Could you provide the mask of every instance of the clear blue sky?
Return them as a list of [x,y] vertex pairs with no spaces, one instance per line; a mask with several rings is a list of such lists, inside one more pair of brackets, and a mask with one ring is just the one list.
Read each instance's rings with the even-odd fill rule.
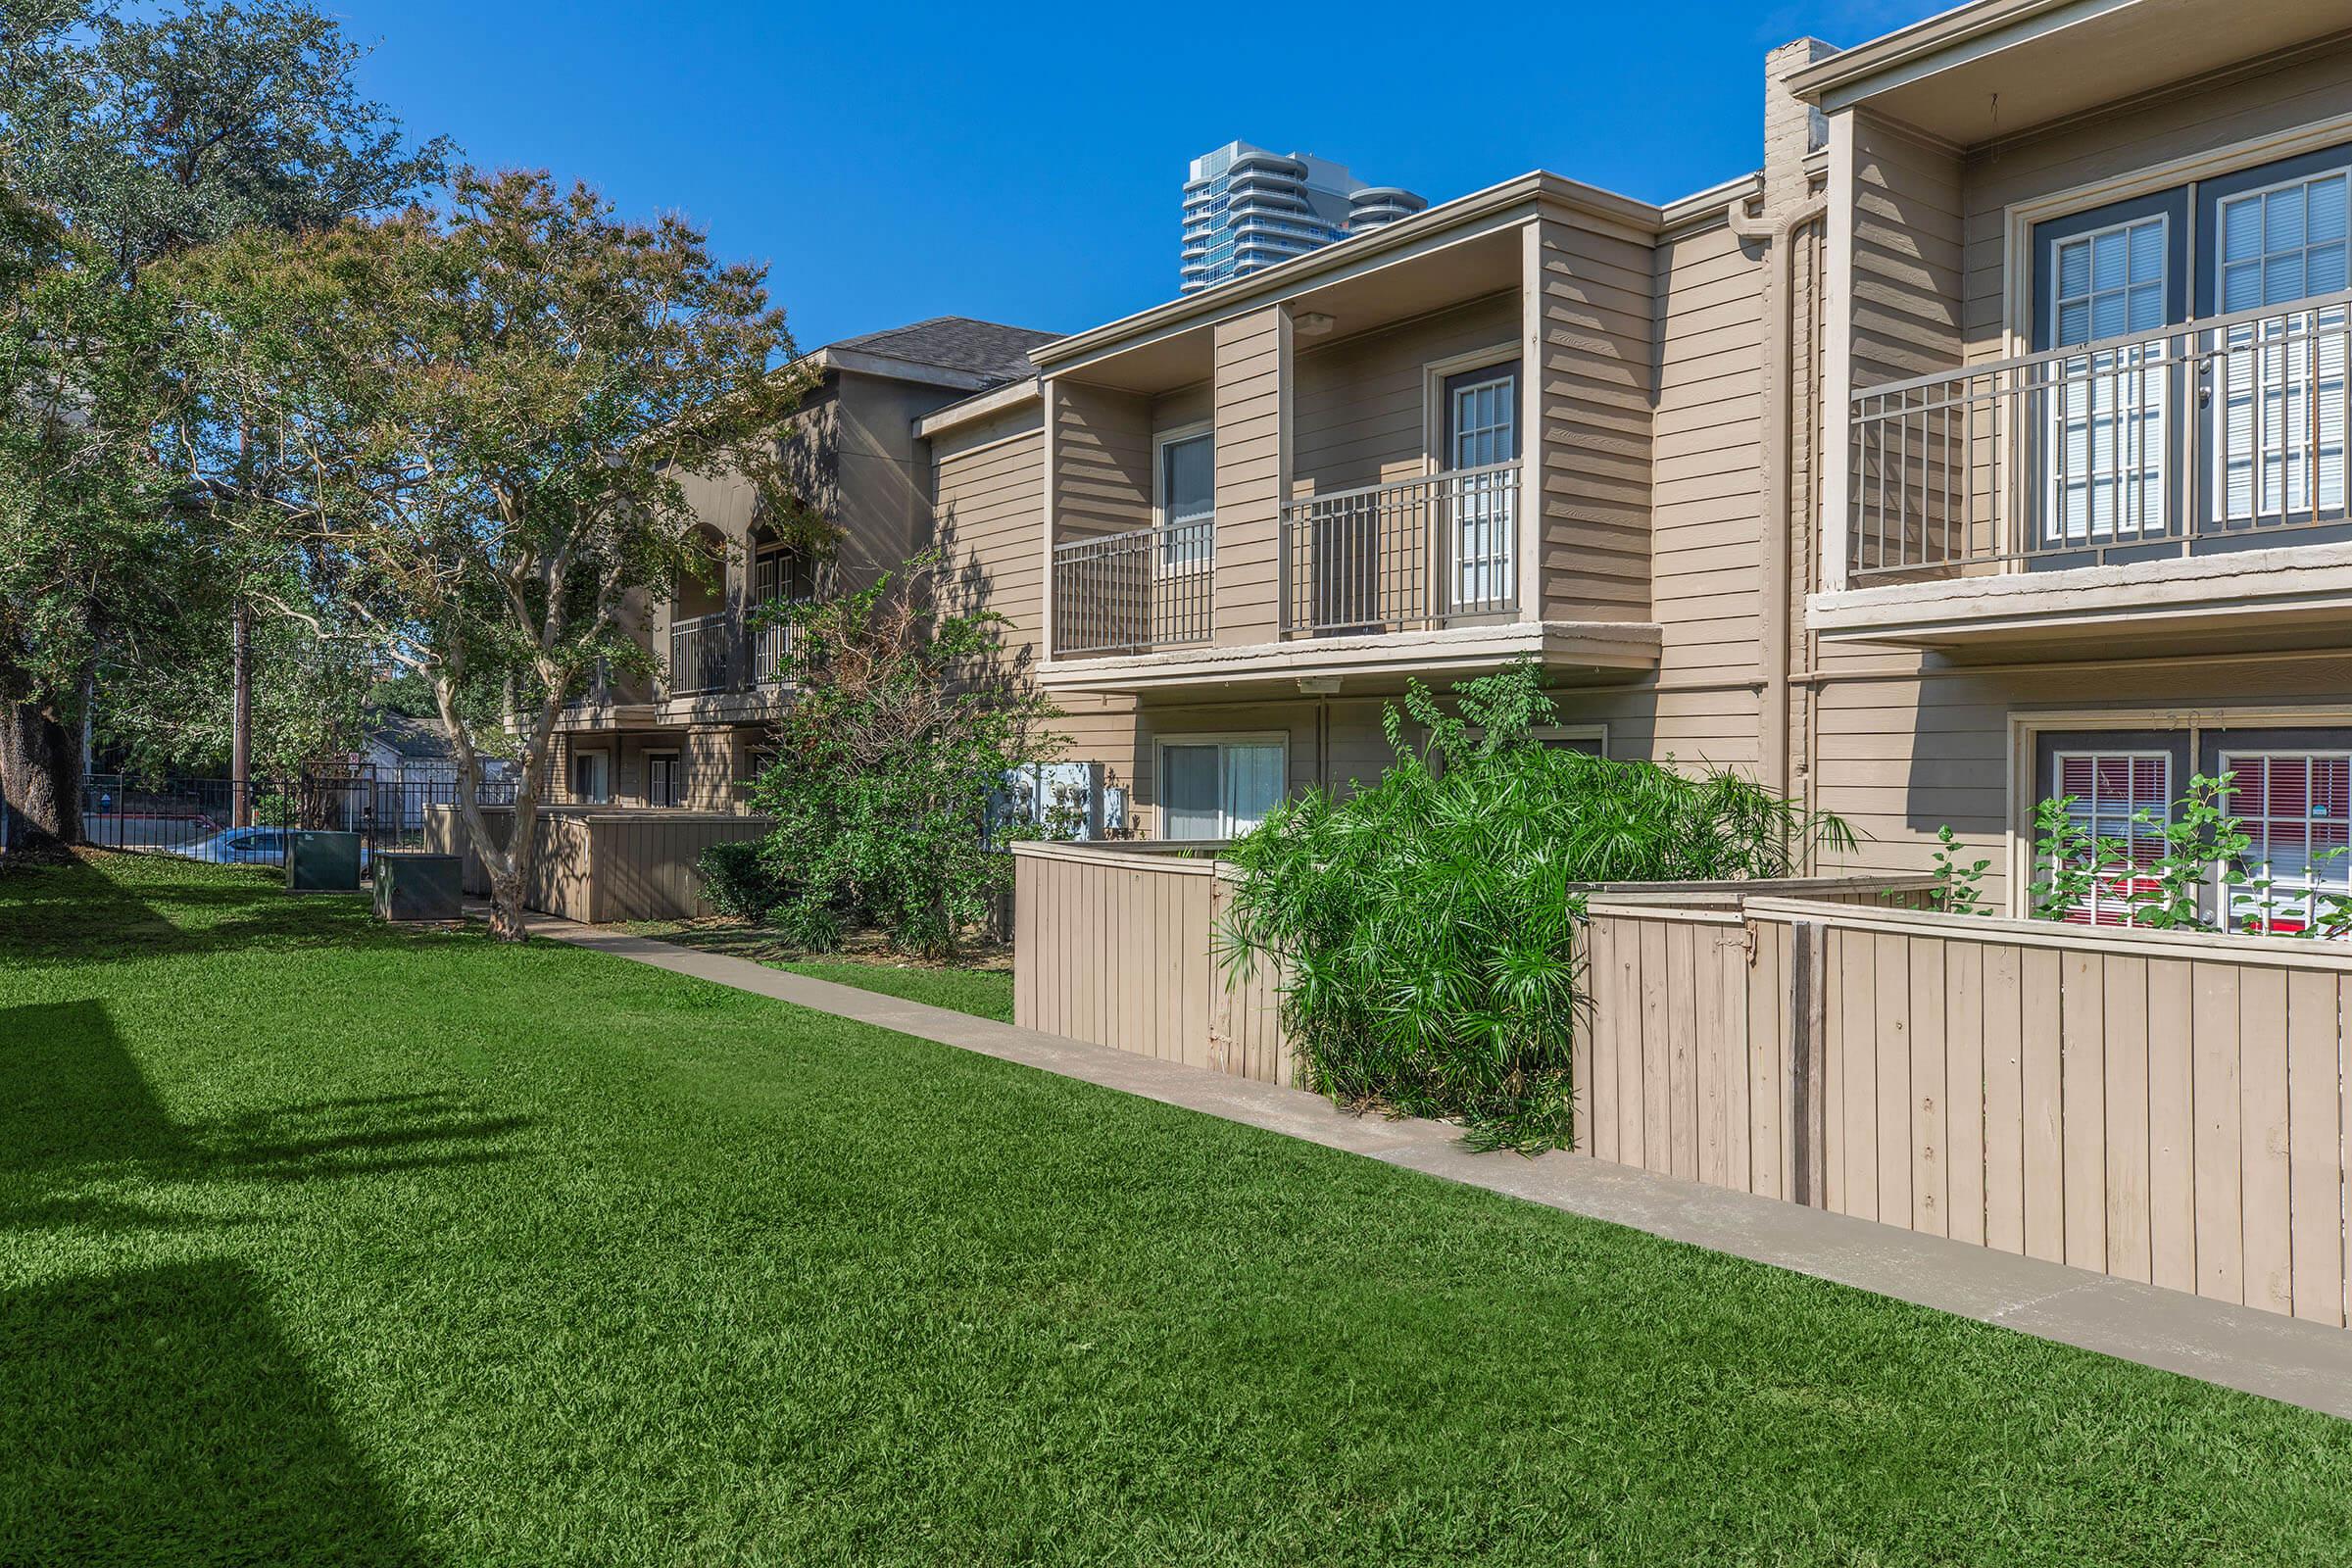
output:
[[[1188,158],[1234,138],[1341,160],[1362,176],[1446,200],[1540,167],[1654,202],[1690,193],[1753,168],[1760,159],[1761,60],[1769,46],[1808,33],[1847,46],[1948,7],[1949,0],[1633,0],[1472,7],[1309,4],[1226,11],[1219,24],[1185,34],[1164,6],[908,4],[880,0],[785,5],[744,0],[324,0],[356,38],[374,44],[364,83],[420,133],[449,132],[476,165],[543,168],[595,184],[633,217],[675,209],[706,227],[722,258],[763,262],[802,347],[935,315],[959,314],[1071,331],[1175,295],[1179,187]],[[1601,74],[1573,75],[1557,68],[1578,58],[1611,63]]]

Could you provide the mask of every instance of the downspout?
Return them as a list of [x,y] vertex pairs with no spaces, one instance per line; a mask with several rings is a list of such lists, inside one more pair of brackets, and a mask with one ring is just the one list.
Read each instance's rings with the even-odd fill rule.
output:
[[1760,635],[1765,725],[1759,754],[1765,785],[1785,800],[1791,792],[1788,735],[1790,723],[1790,609],[1793,596],[1791,539],[1795,518],[1792,394],[1795,274],[1793,236],[1796,230],[1826,216],[1827,200],[1811,200],[1776,222],[1748,217],[1742,196],[1727,204],[1727,224],[1738,238],[1769,244],[1774,253],[1777,307],[1773,314],[1770,356],[1777,372],[1761,379],[1762,422],[1760,492],[1765,498],[1766,599]]

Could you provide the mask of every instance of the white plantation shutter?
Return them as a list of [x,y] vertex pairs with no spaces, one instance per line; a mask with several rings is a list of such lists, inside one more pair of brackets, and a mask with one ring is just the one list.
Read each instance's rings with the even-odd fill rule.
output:
[[[2346,316],[2342,307],[2293,313],[2227,329],[2221,344],[2221,436],[2216,489],[2221,520],[2242,524],[2340,510],[2345,506]],[[2220,204],[2216,237],[2217,302],[2222,315],[2283,306],[2352,288],[2352,175],[2339,172],[2228,199]]]
[[[2162,340],[2108,348],[2063,362],[2048,396],[2054,468],[2043,544],[2056,546],[2117,543],[2163,532],[2163,458],[2166,441],[2166,345]],[[2061,349],[2123,337],[2162,332],[2166,324],[2167,218],[2159,215],[2063,239],[2054,250],[2051,343]]]

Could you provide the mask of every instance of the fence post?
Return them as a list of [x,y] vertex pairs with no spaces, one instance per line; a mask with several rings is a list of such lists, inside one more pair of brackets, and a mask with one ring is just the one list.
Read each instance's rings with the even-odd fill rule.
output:
[[1785,1121],[1791,1143],[1791,1200],[1810,1206],[1825,1206],[1827,1164],[1824,1137],[1826,1116],[1825,1084],[1822,1059],[1826,1030],[1826,931],[1821,921],[1798,920],[1792,923],[1788,1027],[1788,1060]]

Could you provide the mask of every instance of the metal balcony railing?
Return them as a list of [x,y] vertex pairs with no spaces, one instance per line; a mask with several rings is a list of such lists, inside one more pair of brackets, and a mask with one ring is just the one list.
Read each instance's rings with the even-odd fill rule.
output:
[[1055,545],[1054,568],[1054,651],[1063,657],[1145,651],[1206,642],[1213,631],[1214,519],[1205,516],[1118,534],[1072,540]]
[[720,612],[672,623],[670,635],[669,691],[674,697],[731,690],[734,684],[735,651],[741,626],[734,616]]
[[1319,495],[1283,508],[1281,557],[1283,564],[1282,628],[1285,635],[1325,635],[1436,628],[1473,618],[1514,613],[1519,604],[1517,577],[1521,466],[1513,462]]
[[2181,323],[2147,335],[2114,338],[1869,388],[1852,399],[1848,576],[1859,586],[1874,578],[1930,577],[2112,563],[2271,542],[2287,543],[2347,524],[2347,360],[2352,349],[2352,292]]
[[789,625],[775,624],[760,627],[754,635],[753,652],[754,684],[760,686],[779,684],[784,678],[787,670],[791,629]]

